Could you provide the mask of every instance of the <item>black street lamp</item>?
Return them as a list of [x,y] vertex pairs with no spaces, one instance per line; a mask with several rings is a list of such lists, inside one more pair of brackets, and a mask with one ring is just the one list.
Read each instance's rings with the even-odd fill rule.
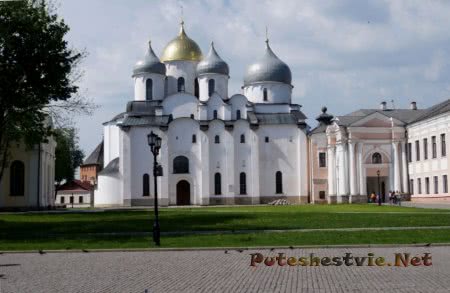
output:
[[378,188],[378,205],[381,206],[381,195],[380,180],[380,170],[377,170],[377,174]]
[[153,240],[156,245],[160,247],[160,229],[158,213],[158,205],[157,182],[157,176],[162,176],[162,171],[160,167],[157,162],[157,158],[159,151],[161,147],[161,143],[162,139],[157,135],[151,131],[151,133],[147,135],[148,141],[151,151],[153,155],[153,166],[154,188],[154,209],[155,217],[153,227]]

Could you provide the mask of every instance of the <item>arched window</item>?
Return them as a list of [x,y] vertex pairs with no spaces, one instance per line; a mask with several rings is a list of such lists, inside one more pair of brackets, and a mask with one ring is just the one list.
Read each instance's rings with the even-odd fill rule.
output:
[[25,167],[23,162],[17,160],[12,162],[10,169],[10,195],[13,196],[24,196],[25,173]]
[[219,135],[216,135],[214,140],[216,144],[219,144],[220,143],[220,139]]
[[192,136],[192,143],[196,143],[197,139],[196,141],[196,136],[194,133]]
[[198,78],[196,78],[194,84],[194,94],[198,99],[199,97],[199,87]]
[[245,136],[243,133],[240,137],[240,143],[245,143]]
[[276,174],[276,193],[279,194],[283,193],[282,177],[282,173],[279,171],[277,171]]
[[193,113],[192,115],[191,113],[190,118],[193,119],[195,118]]
[[238,110],[236,112],[236,120],[242,119],[241,118],[241,112],[242,111]]
[[382,162],[382,157],[380,153],[377,152],[373,154],[372,157],[372,163],[375,164],[381,164]]
[[241,172],[240,175],[240,192],[241,196],[243,194],[247,194],[246,189],[246,174],[243,172]]
[[217,119],[218,118],[218,114],[217,110],[214,110],[213,113],[213,119]]
[[184,92],[185,90],[185,79],[183,77],[179,77],[177,81],[178,88],[178,92]]
[[208,82],[208,95],[210,96],[214,93],[215,89],[215,80],[213,79],[209,79]]
[[173,116],[174,115],[170,114],[168,120],[169,123],[173,121]]
[[219,173],[215,173],[214,180],[215,191],[215,195],[220,195],[221,193],[221,174]]
[[189,172],[189,161],[187,157],[183,156],[178,156],[174,158],[173,163],[173,169],[174,174],[190,173]]
[[153,83],[152,79],[147,79],[146,82],[146,100],[152,100],[153,98]]
[[150,187],[149,176],[148,174],[144,174],[143,177],[143,196],[150,196]]
[[264,101],[268,101],[268,95],[267,88],[264,88],[263,91],[263,99]]

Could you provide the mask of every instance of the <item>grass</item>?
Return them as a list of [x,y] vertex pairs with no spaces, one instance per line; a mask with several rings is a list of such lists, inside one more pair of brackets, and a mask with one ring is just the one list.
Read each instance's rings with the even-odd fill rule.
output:
[[[175,209],[166,207],[160,211],[161,231],[196,231],[286,229],[353,228],[374,227],[403,227],[450,226],[450,210],[419,209],[393,206],[355,205],[303,205],[301,206],[275,206],[192,208]],[[153,212],[149,210],[121,210],[121,211],[54,213],[0,214],[0,250],[119,248],[140,248],[151,247],[151,238],[144,235],[128,236],[121,235],[114,236],[95,233],[151,232]],[[334,231],[232,234],[204,235],[162,236],[162,247],[200,247],[255,246],[356,244],[393,243],[425,243],[450,242],[450,229],[429,230],[419,229],[417,230],[385,231]]]

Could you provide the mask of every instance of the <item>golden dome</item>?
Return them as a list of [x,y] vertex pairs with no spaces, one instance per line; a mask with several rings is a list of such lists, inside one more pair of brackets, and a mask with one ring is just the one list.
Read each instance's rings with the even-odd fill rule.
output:
[[200,61],[202,58],[202,53],[199,47],[196,42],[189,38],[186,34],[184,30],[184,24],[182,21],[180,31],[178,36],[167,44],[163,51],[161,59],[162,62],[179,60],[192,61]]

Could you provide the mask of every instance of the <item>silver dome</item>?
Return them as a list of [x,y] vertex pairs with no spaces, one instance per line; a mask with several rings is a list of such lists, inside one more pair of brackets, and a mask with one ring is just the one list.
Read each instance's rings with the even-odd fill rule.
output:
[[165,75],[166,73],[166,68],[165,66],[159,59],[155,54],[151,46],[151,42],[149,40],[149,47],[147,52],[143,60],[139,60],[135,65],[133,69],[133,76],[138,74],[145,73],[155,73]]
[[212,42],[210,48],[210,49],[206,57],[198,63],[197,68],[197,74],[200,75],[210,73],[214,73],[218,74],[229,75],[229,67],[227,63],[222,59],[221,58],[216,51]]
[[268,41],[266,41],[266,48],[264,56],[259,60],[255,63],[249,66],[245,75],[244,80],[244,85],[246,86],[255,83],[269,81],[280,82],[291,85],[292,77],[290,69],[286,63],[281,60],[274,54],[269,45]]

